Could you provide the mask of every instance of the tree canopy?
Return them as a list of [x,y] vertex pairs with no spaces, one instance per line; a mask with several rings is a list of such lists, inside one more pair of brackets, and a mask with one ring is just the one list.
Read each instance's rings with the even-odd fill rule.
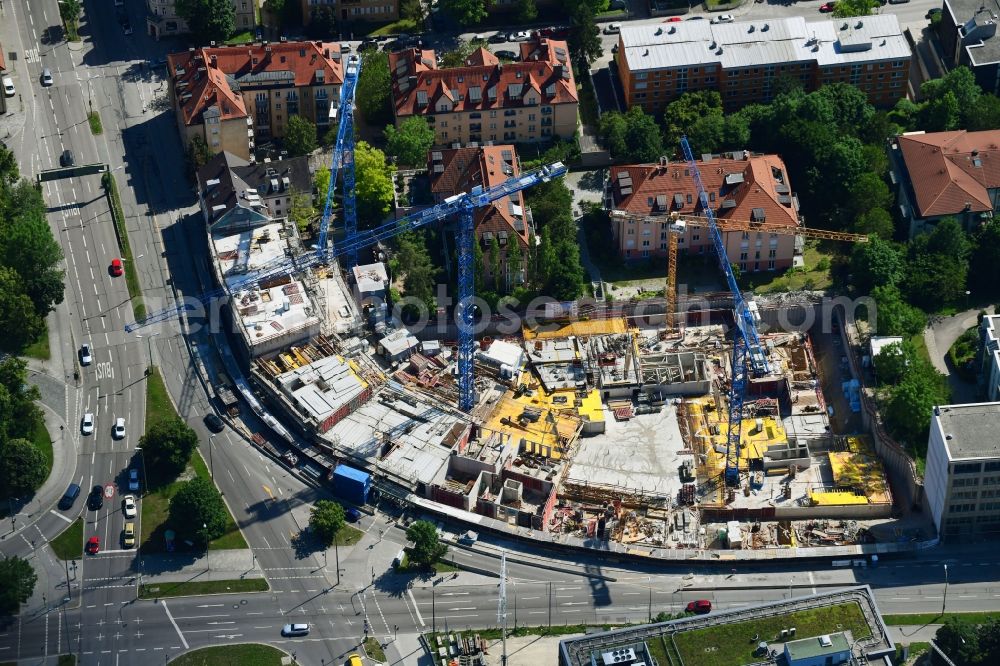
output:
[[447,551],[447,546],[441,543],[435,525],[427,520],[417,520],[410,524],[406,532],[406,538],[414,544],[409,553],[409,560],[421,566],[430,567],[440,559]]
[[387,164],[383,152],[363,141],[357,141],[355,148],[356,191],[359,226],[367,228],[380,224],[392,209],[394,198],[394,190],[391,175],[395,169]]
[[308,35],[314,39],[329,39],[336,35],[338,30],[337,18],[335,8],[331,5],[320,4],[315,6],[310,6],[310,19],[306,29]]
[[383,126],[391,123],[393,114],[391,105],[392,85],[388,64],[388,54],[374,49],[369,49],[361,52],[362,66],[358,79],[355,98],[357,107],[367,124],[371,126]]
[[[406,296],[422,303],[429,313],[433,313],[436,307],[435,290],[438,272],[432,261],[427,248],[427,230],[419,230],[400,234],[397,238],[398,251],[395,264],[403,276],[403,286]],[[414,317],[419,314],[417,306],[408,304],[403,312],[409,317]]]
[[992,619],[980,623],[958,616],[949,616],[936,632],[935,641],[938,647],[958,666],[989,666],[1000,662],[1000,620]]
[[434,142],[435,134],[426,119],[421,116],[411,116],[401,122],[398,129],[393,125],[388,125],[384,131],[387,143],[387,153],[396,156],[399,163],[411,167],[424,166],[427,161],[427,154]]
[[337,534],[346,524],[345,513],[343,506],[337,502],[323,499],[316,501],[310,512],[309,526],[311,531],[324,546],[329,547],[333,544]]
[[1,492],[10,497],[17,497],[32,493],[44,483],[49,471],[43,454],[30,441],[20,438],[12,438],[0,444],[0,482]]
[[189,534],[205,545],[224,534],[228,519],[228,511],[220,493],[210,480],[200,477],[196,477],[183,484],[170,501],[170,524],[181,533]]
[[178,418],[158,421],[149,426],[140,439],[140,445],[143,449],[145,458],[149,461],[149,468],[154,469],[165,477],[172,478],[184,470],[198,442],[197,434],[188,425]]
[[233,33],[236,26],[235,13],[235,5],[229,0],[176,0],[175,6],[178,15],[186,21],[196,41],[202,44],[207,44],[212,41],[221,42],[229,38]]
[[438,5],[439,11],[443,12],[455,20],[463,26],[471,26],[481,22],[488,16],[485,0],[439,0]]
[[880,4],[878,0],[838,0],[834,6],[833,14],[835,17],[842,18],[870,15],[875,8]]
[[299,115],[293,115],[288,118],[288,122],[285,131],[284,144],[291,157],[307,155],[317,148],[317,133],[316,126],[307,119]]
[[[596,23],[594,3],[590,0],[563,0],[563,9],[564,15],[569,17],[570,31],[567,42],[570,52],[576,57],[585,61],[589,64],[600,58],[603,54],[599,28]],[[607,6],[606,0],[602,5]]]
[[4,616],[17,614],[20,604],[27,602],[33,593],[37,577],[29,561],[17,556],[0,559],[0,615]]

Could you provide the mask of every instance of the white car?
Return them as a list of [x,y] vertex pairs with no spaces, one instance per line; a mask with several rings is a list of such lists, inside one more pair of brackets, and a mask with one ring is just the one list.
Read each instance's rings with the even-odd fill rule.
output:
[[121,439],[125,437],[125,419],[120,417],[115,420],[112,434],[113,438],[117,439]]
[[81,431],[83,435],[89,435],[93,434],[94,430],[94,417],[93,413],[88,412],[84,414],[81,425]]
[[7,97],[11,97],[16,94],[16,90],[13,81],[10,77],[3,77],[2,82],[4,94]]
[[710,22],[713,24],[730,23],[735,21],[734,17],[730,14],[723,14],[712,18]]
[[620,33],[621,28],[621,24],[617,23],[610,23],[604,28],[603,33],[607,35]]
[[125,495],[122,500],[122,506],[123,512],[126,518],[132,518],[136,517],[137,512],[135,500],[134,496],[130,495]]
[[81,365],[86,366],[90,365],[92,362],[92,357],[91,348],[89,343],[85,343],[81,346],[80,353],[80,359]]
[[507,39],[512,42],[522,42],[530,40],[530,33],[527,31],[518,31],[510,34]]

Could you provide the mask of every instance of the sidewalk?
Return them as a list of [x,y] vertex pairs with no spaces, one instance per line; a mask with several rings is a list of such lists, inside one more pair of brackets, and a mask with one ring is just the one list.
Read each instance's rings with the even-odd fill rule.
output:
[[890,625],[888,628],[895,633],[897,642],[904,644],[910,644],[916,642],[928,642],[935,638],[938,629],[944,625],[940,624],[928,624],[926,625]]
[[230,549],[228,550],[211,550],[206,553],[178,553],[170,554],[160,553],[139,555],[139,567],[142,577],[142,583],[146,585],[192,581],[214,581],[253,578],[266,578],[251,549]]

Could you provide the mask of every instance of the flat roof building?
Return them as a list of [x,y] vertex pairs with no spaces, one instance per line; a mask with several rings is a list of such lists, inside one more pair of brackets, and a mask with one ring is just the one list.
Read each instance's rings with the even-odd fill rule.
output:
[[980,344],[981,348],[980,357],[981,365],[978,375],[981,389],[987,401],[992,402],[1000,401],[1000,314],[985,316],[980,326]]
[[849,662],[851,657],[850,643],[844,632],[830,634],[790,641],[784,644],[784,654],[787,666],[838,666]]
[[292,404],[310,427],[321,433],[326,432],[343,418],[366,402],[371,397],[371,389],[366,381],[361,378],[355,365],[338,356],[331,356],[278,375],[274,381],[278,388]]
[[949,69],[963,64],[971,70],[978,85],[987,93],[1000,94],[1000,37],[996,36],[997,21],[1000,14],[1000,3],[996,0],[944,0],[938,32],[944,60]]
[[1000,425],[1000,402],[935,406],[931,422],[925,473],[925,494],[932,518],[942,540],[967,539],[971,537],[995,537],[1000,534],[1000,439],[996,436]]
[[621,27],[619,39],[618,68],[627,107],[640,106],[647,112],[657,113],[685,92],[718,90],[726,110],[736,110],[750,103],[771,101],[778,90],[775,84],[781,77],[799,81],[808,92],[835,81],[853,84],[866,93],[872,105],[890,107],[907,94],[908,74],[912,53],[894,14],[806,22],[803,17],[770,18],[724,24],[696,21]]

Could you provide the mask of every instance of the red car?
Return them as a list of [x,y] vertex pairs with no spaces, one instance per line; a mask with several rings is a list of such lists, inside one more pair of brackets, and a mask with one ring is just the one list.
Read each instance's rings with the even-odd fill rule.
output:
[[120,258],[114,258],[111,262],[110,267],[110,271],[112,276],[117,277],[123,275],[123,266],[122,262]]
[[95,555],[100,552],[100,540],[98,536],[91,536],[86,545],[86,551],[88,554]]
[[836,4],[835,0],[830,2],[826,2],[819,7],[819,11],[822,13],[828,13],[833,12]]
[[664,22],[680,22],[683,20],[682,17],[677,16],[673,16],[665,20]]
[[686,611],[694,613],[703,614],[709,613],[712,609],[712,605],[710,600],[702,600],[692,601],[687,604]]

